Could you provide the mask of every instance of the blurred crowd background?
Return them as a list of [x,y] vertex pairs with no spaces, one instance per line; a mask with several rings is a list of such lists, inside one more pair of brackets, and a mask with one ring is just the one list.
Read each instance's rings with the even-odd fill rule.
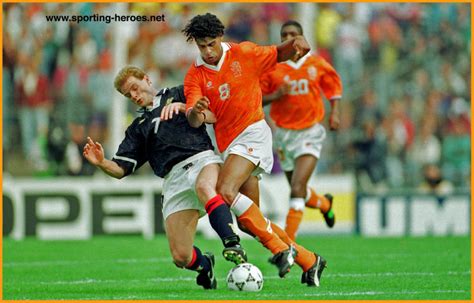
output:
[[[441,191],[470,187],[471,112],[471,19],[469,3],[355,3],[315,3],[316,16],[309,31],[316,46],[314,50],[326,58],[336,69],[343,79],[344,91],[341,107],[341,127],[338,133],[329,133],[317,170],[317,174],[354,174],[361,190],[375,190],[413,188],[436,189]],[[6,176],[71,176],[92,175],[97,172],[82,158],[82,147],[88,135],[105,144],[109,156],[116,151],[108,149],[111,100],[115,93],[113,86],[114,72],[121,67],[113,65],[113,24],[98,22],[69,23],[65,22],[46,23],[45,15],[114,15],[116,3],[65,3],[4,3],[3,8],[3,169]],[[263,45],[279,43],[280,25],[289,19],[298,19],[296,3],[230,3],[194,4],[172,3],[127,3],[127,13],[137,15],[165,15],[166,22],[130,22],[127,26],[127,63],[143,67],[158,87],[181,84],[189,66],[198,54],[195,46],[186,42],[181,30],[190,18],[209,11],[217,15],[226,25],[226,39],[232,41],[249,40]],[[138,114],[130,103],[124,127]],[[151,170],[141,168],[141,174],[152,174]],[[277,162],[273,173],[281,173]]]

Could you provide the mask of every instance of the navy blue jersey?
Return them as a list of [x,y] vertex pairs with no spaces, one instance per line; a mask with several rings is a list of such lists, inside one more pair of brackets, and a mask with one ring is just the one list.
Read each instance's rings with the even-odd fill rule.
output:
[[112,160],[124,169],[125,176],[130,174],[140,167],[148,160],[155,174],[160,177],[164,177],[172,168],[176,164],[198,153],[208,150],[214,150],[211,140],[206,131],[205,124],[198,128],[194,128],[190,126],[184,114],[173,115],[172,119],[165,121],[160,121],[160,115],[163,107],[172,102],[177,102],[186,103],[182,84],[181,86],[161,90],[155,98],[153,108],[144,110],[142,115],[134,120],[125,132],[125,136]]

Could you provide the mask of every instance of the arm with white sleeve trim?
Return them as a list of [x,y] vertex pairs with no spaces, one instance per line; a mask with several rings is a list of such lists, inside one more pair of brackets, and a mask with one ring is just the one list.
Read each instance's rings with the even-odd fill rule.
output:
[[87,137],[87,142],[83,150],[83,154],[86,159],[92,164],[99,168],[105,173],[110,176],[115,178],[120,179],[125,176],[125,172],[123,168],[119,166],[116,162],[106,159],[104,155],[104,151],[102,146],[99,142],[95,142],[89,137]]

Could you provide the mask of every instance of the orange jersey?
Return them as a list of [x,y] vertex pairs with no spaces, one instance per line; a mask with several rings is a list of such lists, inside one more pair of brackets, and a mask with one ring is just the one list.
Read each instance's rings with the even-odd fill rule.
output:
[[262,93],[259,81],[263,73],[272,69],[277,64],[277,51],[276,46],[258,46],[250,42],[243,42],[239,44],[229,43],[222,43],[224,52],[218,66],[207,65],[200,56],[187,72],[184,82],[184,88],[186,99],[186,109],[193,107],[198,100],[205,95],[210,101],[209,109],[214,113],[217,121],[214,125],[217,143],[219,151],[224,151],[233,140],[248,126],[264,118],[262,106]]
[[342,84],[339,76],[331,65],[320,56],[307,54],[297,62],[287,61],[282,63],[278,63],[275,69],[270,72],[263,75],[261,81],[262,92],[265,96],[275,91],[285,82],[290,83],[290,90],[288,94],[272,102],[271,106],[270,115],[278,127],[289,129],[298,130],[307,128],[321,121],[324,117],[324,106],[321,94],[322,92],[328,100],[340,98],[342,94]]

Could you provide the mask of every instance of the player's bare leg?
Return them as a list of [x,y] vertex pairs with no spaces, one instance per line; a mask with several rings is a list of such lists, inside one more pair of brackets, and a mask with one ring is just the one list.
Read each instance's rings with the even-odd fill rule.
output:
[[244,183],[241,187],[240,190],[241,193],[247,196],[259,207],[260,201],[259,180],[257,176],[255,176],[251,175]]
[[172,214],[167,217],[165,223],[166,232],[172,257],[174,262],[178,267],[196,271],[199,273],[196,280],[198,285],[202,286],[206,289],[215,289],[217,284],[213,269],[214,263],[214,257],[211,252],[202,254],[199,248],[193,245],[199,214],[198,210],[184,210]]
[[309,179],[317,164],[317,158],[311,155],[302,155],[295,160],[295,167],[293,172],[289,172],[287,175],[291,190],[290,194],[289,209],[286,220],[286,224],[285,231],[293,241],[296,237],[296,233],[300,224],[301,223],[305,206],[306,189]]
[[223,255],[225,259],[239,265],[247,261],[247,256],[245,250],[240,246],[240,237],[236,234],[231,213],[229,207],[224,201],[221,196],[216,193],[216,186],[220,168],[218,164],[215,163],[204,166],[196,179],[195,189],[199,199],[204,206],[208,215],[210,224],[218,234],[222,241],[224,246]]
[[276,259],[280,277],[282,277],[288,273],[294,261],[291,249],[272,231],[268,221],[264,217],[255,203],[250,198],[243,194],[239,193],[240,188],[249,178],[252,172],[256,167],[252,162],[238,155],[230,154],[226,160],[219,175],[217,186],[217,190],[231,207],[241,224],[254,235],[258,238],[260,242],[274,254]]
[[330,212],[332,204],[332,196],[325,196],[317,195],[315,191],[308,187],[308,182],[317,164],[317,158],[312,155],[302,155],[295,160],[295,166],[294,171],[285,173],[290,184],[291,189],[289,206],[290,208],[287,217],[285,230],[289,237],[294,240],[298,229],[301,223],[305,206],[312,208],[319,208],[323,214],[327,224],[331,228],[334,224],[334,215]]
[[196,192],[198,196],[199,200],[205,204],[209,200],[217,195],[216,187],[220,168],[218,164],[214,163],[215,164],[210,164],[202,168],[196,180]]
[[197,224],[199,218],[199,214],[197,210],[184,210],[172,214],[168,216],[165,222],[166,232],[172,257],[175,264],[180,267],[186,267],[191,262],[194,238]]

